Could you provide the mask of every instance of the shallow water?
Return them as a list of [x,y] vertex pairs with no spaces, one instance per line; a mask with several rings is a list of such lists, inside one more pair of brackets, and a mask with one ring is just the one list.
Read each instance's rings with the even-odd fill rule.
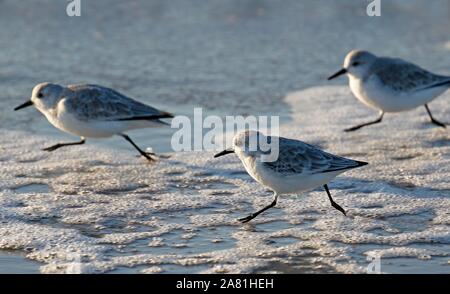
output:
[[[369,49],[381,55],[392,55],[414,60],[425,67],[443,74],[450,73],[448,47],[450,22],[448,1],[402,0],[384,1],[382,17],[369,18],[365,15],[366,1],[291,0],[287,1],[253,0],[211,0],[200,5],[198,0],[153,1],[139,0],[124,1],[114,0],[84,1],[81,17],[67,18],[64,1],[41,0],[22,3],[12,0],[2,0],[0,4],[0,38],[2,42],[2,53],[0,57],[0,85],[2,90],[0,125],[8,129],[25,129],[38,134],[54,137],[48,144],[72,138],[55,129],[36,111],[30,109],[17,113],[8,111],[29,97],[33,86],[40,82],[76,83],[87,82],[109,86],[138,99],[174,113],[192,116],[192,108],[199,105],[207,113],[232,114],[268,114],[289,118],[290,109],[283,99],[287,93],[312,86],[327,84],[326,77],[340,67],[345,53],[354,48]],[[144,146],[151,146],[158,152],[169,151],[171,129],[141,130],[130,134]],[[127,143],[119,138],[97,142],[103,146],[111,146],[130,151]]]
[[0,274],[36,274],[40,273],[39,269],[42,264],[26,259],[23,253],[19,253],[11,251],[2,251],[0,254]]
[[[0,39],[3,48],[0,57],[0,83],[3,93],[0,105],[0,249],[7,250],[0,254],[0,272],[19,272],[150,273],[366,273],[367,254],[381,254],[381,271],[389,273],[449,273],[450,235],[450,141],[449,132],[432,127],[421,108],[399,116],[387,115],[384,123],[353,134],[342,134],[342,129],[377,115],[356,102],[340,79],[334,87],[324,80],[339,67],[346,52],[353,48],[368,48],[381,55],[391,55],[410,59],[436,72],[450,74],[449,1],[402,0],[383,2],[383,17],[370,19],[364,14],[366,1],[324,1],[214,0],[201,3],[197,0],[155,1],[83,0],[83,17],[71,19],[65,15],[65,2],[46,0],[24,2],[3,0],[0,4]],[[15,112],[10,110],[29,97],[33,85],[43,81],[66,83],[87,82],[111,86],[126,94],[165,110],[192,117],[192,107],[201,106],[206,114],[262,114],[281,115],[282,135],[316,144],[334,153],[370,162],[370,166],[342,175],[329,185],[336,201],[349,211],[347,219],[331,208],[323,191],[319,189],[298,196],[288,195],[281,198],[278,205],[248,225],[241,225],[236,220],[269,203],[273,195],[251,180],[234,156],[213,161],[211,153],[170,153],[171,128],[141,130],[129,133],[140,145],[153,147],[156,152],[168,152],[172,156],[152,166],[134,155],[134,151],[120,137],[48,153],[40,152],[41,147],[74,138],[51,127],[42,115],[32,109]],[[437,118],[450,122],[449,92],[429,105]]]

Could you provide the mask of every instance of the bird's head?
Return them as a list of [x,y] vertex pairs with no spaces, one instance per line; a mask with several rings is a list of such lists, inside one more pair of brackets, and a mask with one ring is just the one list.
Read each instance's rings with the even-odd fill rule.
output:
[[42,83],[37,85],[33,88],[32,93],[30,100],[19,106],[14,109],[16,111],[24,108],[30,106],[34,105],[38,110],[43,111],[50,109],[55,108],[60,99],[63,97],[64,87],[56,84],[48,83]]
[[375,61],[377,60],[377,56],[367,51],[356,50],[352,50],[346,55],[342,69],[334,74],[327,79],[331,80],[340,76],[344,74],[348,74],[353,76],[357,78],[363,79],[367,76]]

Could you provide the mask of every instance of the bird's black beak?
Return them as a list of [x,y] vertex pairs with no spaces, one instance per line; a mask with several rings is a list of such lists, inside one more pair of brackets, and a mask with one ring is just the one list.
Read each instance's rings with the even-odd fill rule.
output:
[[334,74],[327,79],[330,80],[331,80],[342,75],[347,73],[347,70],[344,68]]
[[14,107],[14,111],[15,111],[28,107],[33,105],[33,102],[30,100],[21,105],[15,108]]
[[216,154],[215,156],[214,154],[214,158],[220,157],[231,153],[235,153],[234,152],[233,150],[225,150],[221,152]]

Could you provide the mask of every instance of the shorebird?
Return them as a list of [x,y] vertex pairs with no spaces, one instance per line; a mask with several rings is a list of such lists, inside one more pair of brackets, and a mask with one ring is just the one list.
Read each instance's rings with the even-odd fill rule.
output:
[[[273,207],[277,204],[278,196],[282,194],[298,193],[310,190],[319,187],[324,188],[333,207],[346,215],[345,210],[334,201],[332,197],[327,184],[338,175],[351,169],[357,168],[365,165],[368,163],[345,158],[328,153],[301,141],[281,137],[265,136],[261,132],[247,130],[236,135],[233,139],[233,148],[222,151],[214,156],[216,158],[231,153],[235,153],[241,161],[250,176],[265,187],[274,192],[274,199],[271,204],[246,217],[238,220],[244,223],[248,222],[263,212]],[[263,139],[266,142],[278,142],[278,146],[274,147],[278,149],[278,157],[275,161],[269,162],[264,160],[267,151],[262,151],[259,144]],[[252,146],[258,146],[253,149]]]
[[68,143],[59,143],[42,150],[50,152],[66,146],[81,145],[85,143],[87,138],[104,138],[119,135],[129,142],[140,154],[150,161],[155,160],[150,156],[154,153],[146,152],[139,148],[125,132],[129,130],[166,125],[161,119],[174,117],[171,113],[161,111],[132,99],[112,89],[96,85],[84,84],[64,86],[50,83],[42,83],[34,86],[31,99],[13,110],[17,111],[29,106],[35,106],[48,120],[55,127],[65,132],[81,137],[81,141]]
[[345,74],[349,77],[349,85],[352,92],[363,104],[379,111],[380,115],[378,119],[346,129],[347,132],[354,131],[366,126],[376,124],[381,122],[385,113],[393,113],[411,110],[420,106],[424,106],[433,124],[445,128],[446,125],[434,118],[429,108],[428,103],[446,91],[450,86],[450,77],[431,73],[412,63],[399,59],[384,57],[378,57],[370,52],[354,50],[347,54],[342,69],[328,78],[330,80]]

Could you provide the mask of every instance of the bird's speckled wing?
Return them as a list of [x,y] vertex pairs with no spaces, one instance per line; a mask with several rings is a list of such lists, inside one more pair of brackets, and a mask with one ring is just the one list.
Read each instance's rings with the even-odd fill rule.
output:
[[355,168],[366,164],[367,163],[352,160],[330,154],[319,149],[311,145],[295,140],[283,138],[279,137],[279,156],[277,160],[273,162],[264,162],[263,165],[267,168],[275,172],[283,175],[306,174],[315,174]]
[[87,121],[94,120],[112,121],[123,120],[154,120],[162,118],[168,118],[173,117],[170,113],[164,112],[134,100],[112,89],[96,85],[69,85],[68,88],[73,91],[66,99],[65,106],[76,115],[78,119]]
[[372,66],[373,74],[376,74],[382,82],[384,84],[395,91],[408,92],[412,92],[424,89],[431,88],[448,84],[450,85],[450,77],[443,76],[434,74],[427,71],[416,65],[400,59],[381,58]]

